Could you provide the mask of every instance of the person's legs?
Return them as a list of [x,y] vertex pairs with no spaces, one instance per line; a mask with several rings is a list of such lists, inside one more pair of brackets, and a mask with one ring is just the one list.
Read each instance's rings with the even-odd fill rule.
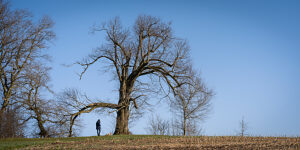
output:
[[97,135],[100,136],[100,131],[98,127],[97,131]]

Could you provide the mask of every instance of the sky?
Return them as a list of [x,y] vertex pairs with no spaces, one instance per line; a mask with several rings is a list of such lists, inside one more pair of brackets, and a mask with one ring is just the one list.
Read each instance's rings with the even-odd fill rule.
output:
[[[51,86],[56,93],[61,92],[64,88],[77,87],[91,97],[103,99],[117,99],[117,83],[112,79],[111,74],[101,72],[101,64],[97,64],[91,67],[80,81],[78,74],[81,70],[79,66],[67,67],[63,64],[71,64],[81,59],[91,53],[93,49],[104,43],[104,33],[91,34],[90,30],[93,25],[98,25],[115,17],[119,16],[124,26],[131,29],[137,16],[145,14],[159,17],[165,21],[171,21],[174,34],[178,37],[188,40],[191,50],[193,64],[197,70],[201,72],[201,76],[205,82],[215,93],[212,103],[212,110],[206,120],[201,123],[205,135],[236,135],[239,128],[239,123],[243,117],[248,126],[248,134],[255,136],[300,136],[300,130],[300,27],[300,1],[296,0],[246,0],[242,1],[238,0],[197,0],[192,1],[176,0],[153,1],[139,0],[120,1],[98,0],[10,0],[11,8],[26,9],[32,13],[37,20],[44,15],[50,16],[55,23],[53,30],[56,34],[56,39],[49,45],[48,52],[52,57]],[[99,117],[102,121],[102,135],[113,131],[114,122],[112,116],[96,113],[82,114],[83,125],[80,136],[96,136],[95,123]],[[147,122],[152,112],[147,112],[145,116],[129,127],[132,134],[146,134]],[[165,119],[171,119],[172,116],[167,105],[162,104],[155,108],[154,113]]]

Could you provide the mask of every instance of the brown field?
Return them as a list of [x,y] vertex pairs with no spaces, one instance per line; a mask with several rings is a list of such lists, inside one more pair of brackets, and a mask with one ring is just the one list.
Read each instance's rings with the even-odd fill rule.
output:
[[48,143],[49,142],[33,145],[29,145],[20,149],[102,149],[106,150],[113,149],[175,149],[173,150],[182,149],[271,149],[280,149],[289,150],[300,149],[300,138],[282,137],[247,137],[225,136],[211,136],[189,137],[160,136],[136,135],[132,135],[128,136],[112,136],[98,137],[74,138],[66,140],[68,138],[61,138]]

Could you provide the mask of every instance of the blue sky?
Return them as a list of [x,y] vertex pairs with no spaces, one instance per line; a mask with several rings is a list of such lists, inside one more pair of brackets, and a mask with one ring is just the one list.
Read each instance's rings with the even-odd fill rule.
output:
[[[68,87],[77,87],[92,97],[104,99],[112,99],[117,98],[117,83],[113,81],[110,74],[104,74],[100,71],[101,63],[91,67],[82,80],[75,74],[81,72],[78,66],[67,68],[61,64],[70,64],[86,56],[96,47],[104,43],[103,33],[91,34],[89,32],[92,25],[102,23],[116,16],[120,17],[124,26],[131,27],[138,15],[145,14],[159,17],[166,21],[172,21],[172,25],[175,35],[189,41],[194,66],[198,69],[208,86],[215,90],[216,95],[213,100],[213,110],[202,125],[206,135],[235,135],[238,129],[238,124],[244,115],[249,127],[248,133],[252,135],[279,136],[285,135],[290,136],[300,135],[300,77],[300,1],[294,0],[247,0],[243,1],[237,0],[228,0],[186,1],[182,0],[148,1],[132,0],[128,1],[84,0],[12,0],[10,5],[14,8],[20,8],[30,10],[36,18],[46,15],[50,16],[55,22],[54,30],[57,37],[50,46],[48,50],[52,58],[51,84],[55,92],[59,92]],[[80,116],[85,122],[80,136],[89,136],[96,135],[95,123],[98,118],[102,119],[103,134],[111,131],[113,122],[108,115],[93,113]],[[135,134],[144,134],[150,112],[129,129]],[[156,110],[164,119],[169,119],[170,115],[168,106],[163,105]]]

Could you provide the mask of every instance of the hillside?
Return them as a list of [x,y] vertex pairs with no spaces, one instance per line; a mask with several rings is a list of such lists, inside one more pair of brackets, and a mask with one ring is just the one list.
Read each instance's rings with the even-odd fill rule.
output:
[[224,136],[208,136],[192,137],[170,136],[139,135],[123,135],[119,136],[112,136],[90,137],[59,138],[31,139],[20,138],[12,139],[0,139],[0,149],[300,149],[300,138],[284,137],[248,137]]

